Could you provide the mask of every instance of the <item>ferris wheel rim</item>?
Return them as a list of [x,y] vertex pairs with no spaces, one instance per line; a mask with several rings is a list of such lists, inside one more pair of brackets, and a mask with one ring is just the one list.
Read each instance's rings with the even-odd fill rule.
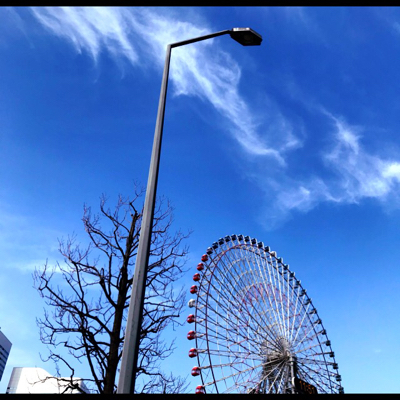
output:
[[[217,393],[221,393],[217,383],[223,381],[226,385],[228,380],[237,386],[242,386],[246,389],[245,383],[235,381],[235,372],[225,377],[223,368],[230,366],[230,371],[237,370],[233,366],[233,351],[228,358],[229,349],[221,340],[231,341],[231,346],[241,346],[240,342],[232,340],[233,324],[221,315],[225,308],[221,301],[216,302],[213,296],[226,299],[225,293],[219,289],[214,287],[216,281],[220,280],[217,286],[226,282],[237,289],[236,285],[242,292],[245,305],[247,295],[251,302],[251,289],[255,294],[258,290],[260,296],[266,294],[270,308],[258,317],[272,320],[267,311],[274,315],[279,332],[272,329],[273,325],[269,326],[267,331],[260,325],[258,336],[254,334],[254,320],[253,315],[248,315],[249,319],[247,326],[248,334],[244,336],[248,343],[249,349],[242,365],[246,365],[249,360],[253,360],[253,369],[249,368],[236,373],[239,377],[248,371],[248,380],[252,382],[257,378],[249,374],[257,368],[262,370],[260,385],[267,380],[271,390],[276,387],[276,381],[281,374],[279,390],[288,390],[290,385],[293,390],[296,373],[314,382],[318,387],[318,391],[330,393],[335,392],[343,393],[341,378],[332,348],[321,319],[308,294],[288,265],[264,244],[249,236],[237,235],[229,235],[213,243],[202,257],[202,262],[197,266],[200,273],[195,274],[199,286],[193,285],[196,291],[191,293],[196,294],[194,324],[194,337],[196,345],[196,353],[197,363],[195,376],[200,375],[202,384],[197,387],[206,392],[213,384]],[[297,372],[291,372],[292,384],[288,382],[289,371],[283,384],[283,371],[288,371],[288,358],[284,360],[284,353],[277,351],[283,346],[275,340],[279,335],[283,338],[287,337],[290,343],[285,350],[290,360],[293,369],[294,364]],[[258,356],[253,353],[256,345],[247,339],[252,335],[251,340],[257,342],[261,334],[270,335],[269,339],[265,337],[265,347],[258,359],[265,360],[254,368],[254,361]],[[225,257],[229,266],[224,272],[229,274],[242,268],[240,280],[226,281],[220,270],[220,265],[225,263]],[[302,313],[302,319],[294,337],[288,335],[290,329],[294,327],[297,316],[295,312]],[[299,334],[301,339],[296,346],[308,341],[315,343],[295,351],[291,349],[296,341]],[[269,282],[262,285],[251,280],[260,277],[268,278]],[[242,259],[229,260],[229,256],[246,251]],[[236,298],[236,314],[231,312],[238,322],[242,322]],[[209,303],[217,304],[221,311],[216,312]],[[272,366],[278,362],[284,366],[276,373],[277,367]],[[296,299],[295,307],[289,300],[291,296]],[[214,362],[219,351],[220,365]],[[235,328],[235,334],[241,334],[238,324]],[[250,252],[254,260],[252,265],[248,259]],[[242,283],[250,278],[248,287]],[[226,328],[221,328],[218,323],[223,322]],[[220,346],[228,349],[225,355]],[[248,262],[248,271],[244,267],[245,261]],[[315,381],[315,376],[320,376],[320,382]],[[221,361],[229,358],[231,364]],[[251,309],[258,313],[257,305]],[[320,353],[313,351],[316,347],[320,349]],[[208,356],[208,366],[203,362]],[[260,349],[264,348],[260,343],[256,343]],[[294,306],[294,315],[289,313]],[[225,339],[220,337],[221,333],[226,335]],[[202,304],[204,295],[207,301]],[[275,376],[273,384],[269,382]],[[206,267],[199,269],[200,264]],[[323,345],[329,350],[324,351]],[[333,361],[327,360],[328,355]],[[278,361],[280,356],[284,361]],[[218,367],[219,373],[222,377],[216,373]],[[320,330],[316,331],[316,324]],[[235,357],[241,354],[236,352]],[[261,287],[265,293],[261,293]],[[213,349],[216,343],[217,349]],[[322,336],[326,339],[321,340]]]

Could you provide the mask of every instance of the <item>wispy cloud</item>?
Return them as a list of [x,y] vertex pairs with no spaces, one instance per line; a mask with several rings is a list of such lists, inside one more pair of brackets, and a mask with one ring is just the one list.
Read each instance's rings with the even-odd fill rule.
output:
[[330,116],[336,126],[335,137],[335,143],[332,149],[325,154],[324,157],[328,167],[335,171],[338,177],[338,189],[337,201],[352,203],[356,203],[365,198],[375,198],[384,200],[395,190],[400,179],[400,165],[399,161],[386,159],[382,156],[369,153],[361,143],[362,137],[360,133],[360,128],[350,126],[343,121],[331,115]]
[[71,42],[75,49],[79,52],[87,51],[96,62],[103,47],[112,54],[119,57],[124,56],[132,63],[137,62],[138,57],[128,38],[129,30],[125,30],[125,21],[118,9],[109,9],[101,7],[83,7],[78,9],[67,7],[41,7],[37,8],[32,8],[33,15],[38,19],[41,24],[51,32]]
[[[158,10],[149,8],[59,7],[40,7],[32,9],[33,14],[42,25],[50,32],[70,42],[78,52],[88,52],[96,63],[102,51],[107,51],[119,64],[123,59],[133,65],[147,65],[155,64],[161,72],[164,61],[166,44],[207,34],[213,31],[210,27],[186,21],[168,9]],[[244,151],[254,156],[264,156],[271,157],[281,165],[285,164],[284,157],[286,152],[299,142],[281,116],[275,125],[282,142],[280,146],[272,146],[258,130],[259,122],[240,93],[238,88],[242,71],[238,63],[227,53],[220,49],[214,40],[207,40],[196,44],[173,49],[170,74],[175,95],[196,96],[210,102],[215,109],[230,122],[230,132]]]
[[[322,202],[357,203],[366,198],[374,198],[383,201],[395,193],[400,179],[400,161],[387,159],[378,153],[371,154],[363,145],[362,128],[348,125],[345,120],[323,111],[330,124],[324,136],[332,138],[331,145],[320,157],[321,169],[308,177],[296,178],[287,167],[287,155],[303,147],[303,139],[293,127],[293,123],[280,112],[279,106],[273,104],[273,100],[265,97],[265,110],[253,110],[240,92],[241,66],[234,58],[219,47],[219,40],[208,40],[197,44],[174,49],[171,64],[170,76],[174,96],[198,97],[208,102],[230,123],[226,125],[242,151],[256,160],[265,159],[274,164],[274,175],[263,172],[256,179],[261,188],[272,197],[274,211],[278,219],[285,218],[293,211],[307,212]],[[198,24],[169,9],[160,10],[151,8],[41,7],[32,9],[33,14],[42,25],[52,33],[70,42],[78,52],[86,52],[98,63],[101,52],[108,52],[119,65],[124,61],[131,66],[151,68],[157,67],[161,74],[167,44],[210,33],[214,30],[203,22]],[[295,18],[299,23],[314,26],[303,7],[285,11],[290,18]]]
[[386,158],[382,155],[370,153],[363,144],[362,127],[349,125],[343,118],[339,118],[324,110],[323,114],[329,118],[330,126],[325,132],[325,136],[331,138],[331,143],[327,149],[319,155],[325,167],[306,178],[299,180],[290,175],[294,171],[282,171],[275,179],[259,180],[266,192],[272,189],[275,200],[272,207],[268,212],[267,222],[271,228],[290,217],[293,211],[308,212],[321,203],[330,202],[341,204],[357,204],[367,198],[372,198],[384,203],[390,200],[397,208],[400,204],[400,198],[398,194],[400,179],[400,160]]

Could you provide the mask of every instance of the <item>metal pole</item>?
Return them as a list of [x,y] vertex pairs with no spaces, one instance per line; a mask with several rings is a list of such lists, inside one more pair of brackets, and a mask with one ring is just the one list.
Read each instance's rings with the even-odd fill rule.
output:
[[292,394],[296,394],[295,383],[295,376],[294,359],[292,354],[290,354],[289,363],[290,363],[291,373],[291,392]]
[[[167,89],[171,51],[172,48],[208,39],[227,34],[233,34],[236,29],[230,29],[174,43],[167,46],[166,56],[161,88],[157,118],[147,188],[142,220],[141,231],[132,287],[132,291],[128,313],[121,363],[117,393],[134,393],[139,347],[141,327],[142,323],[144,299],[146,284],[147,271],[149,259],[152,230],[159,166]],[[240,28],[235,31],[243,30]],[[257,44],[261,44],[261,40]]]
[[157,186],[164,119],[169,70],[171,53],[172,48],[188,44],[226,34],[231,32],[231,30],[223,31],[171,44],[167,46],[166,56],[161,88],[157,118],[155,130],[145,202],[144,206],[139,244],[135,267],[135,272],[133,280],[131,296],[121,362],[119,380],[117,389],[117,393],[134,393],[140,338],[140,334],[143,316],[143,309],[146,284],[147,270],[149,259],[153,220]]
[[133,280],[131,297],[127,320],[125,335],[117,393],[133,393],[135,388],[136,368],[138,359],[141,325],[142,326],[144,298],[146,285],[147,269],[150,251],[151,238],[157,186],[164,119],[170,60],[171,50],[171,45],[167,45],[167,50],[161,88],[158,111],[148,180],[142,220],[138,251],[135,266],[135,272]]

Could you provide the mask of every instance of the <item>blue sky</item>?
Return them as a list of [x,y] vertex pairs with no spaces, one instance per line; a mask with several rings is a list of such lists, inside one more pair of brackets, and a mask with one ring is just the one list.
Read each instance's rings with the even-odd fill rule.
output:
[[[71,8],[4,8],[0,8],[0,266],[0,328],[13,344],[7,368],[0,383],[0,392],[4,393],[13,366],[40,366],[53,373],[52,365],[42,363],[38,353],[47,354],[40,342],[34,318],[42,315],[43,303],[33,288],[32,271],[37,266],[58,261],[57,240],[74,232],[84,241],[81,218],[84,202],[96,210],[102,193],[109,195],[111,205],[119,194],[132,194],[134,180],[146,185],[166,44],[234,27],[250,27],[263,36],[261,47],[243,47],[226,36],[174,49],[172,55],[158,193],[169,198],[175,207],[175,228],[194,231],[190,239],[190,264],[196,265],[206,248],[219,237],[237,232],[257,238],[275,250],[296,273],[317,307],[335,352],[346,393],[400,393],[397,375],[399,354],[400,228],[400,117],[400,8],[285,7]],[[173,362],[179,362],[181,375],[191,374],[192,362],[187,356],[186,326],[176,332],[182,343],[173,356]],[[192,272],[183,281],[190,288]],[[189,377],[193,388],[198,384],[195,378]]]

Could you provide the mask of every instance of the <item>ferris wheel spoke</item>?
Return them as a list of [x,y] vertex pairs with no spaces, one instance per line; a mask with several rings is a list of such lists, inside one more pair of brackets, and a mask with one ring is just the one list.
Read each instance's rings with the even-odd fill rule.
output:
[[[284,335],[284,333],[282,329],[283,324],[279,314],[276,310],[278,308],[276,300],[275,295],[274,287],[271,281],[269,282],[271,289],[271,290],[274,295],[275,307],[274,306],[272,303],[270,296],[266,296],[268,300],[269,304],[267,305],[269,306],[276,321],[280,322],[279,323],[278,327],[280,328],[280,335]],[[250,263],[248,259],[247,262],[250,269]],[[240,251],[243,252],[243,250],[244,249],[240,248]],[[264,296],[263,299],[264,301]]]
[[[272,374],[273,378],[275,375],[275,379],[273,384],[268,392],[268,394],[271,390],[271,389],[275,383],[276,380],[278,380],[280,372],[281,372],[280,369],[282,363],[278,363],[280,364],[275,364],[273,369],[272,369],[267,373],[261,373],[262,379],[257,381],[257,383],[253,386],[258,387],[260,387],[264,381],[268,380]],[[264,368],[270,364],[272,363],[264,363],[263,365],[263,369]]]
[[[275,266],[272,259],[270,263],[271,274],[269,274],[272,287],[276,289],[272,291],[277,310],[280,303],[280,309],[278,314],[281,318],[284,329],[284,337],[288,337],[288,329],[286,326],[286,317],[285,310],[283,305],[284,301],[283,294],[284,289],[283,287],[281,278],[278,273],[278,267],[275,261]],[[277,299],[277,294],[279,295],[279,299]]]
[[285,337],[287,337],[287,331],[286,326],[284,321],[285,321],[284,317],[285,313],[283,306],[283,302],[282,293],[283,292],[282,281],[278,275],[279,265],[278,267],[276,259],[275,261],[275,266],[271,257],[271,265],[273,266],[272,270],[271,277],[274,281],[274,286],[278,288],[278,291],[280,299],[279,304],[280,302],[282,315],[284,329],[285,329]]
[[297,292],[295,290],[290,284],[289,280],[288,280],[284,283],[286,283],[286,290],[287,294],[286,299],[286,312],[288,324],[288,329],[289,335],[290,337],[290,332],[292,331],[295,320],[298,316],[300,314],[300,310],[298,310],[299,297]]
[[[254,283],[258,281],[253,279],[255,278],[253,269],[251,268],[246,259],[242,253],[240,248],[236,248],[234,252],[239,252],[240,256],[239,258],[242,262],[242,269],[244,268],[242,276],[243,276],[243,279],[242,279],[245,284],[244,288],[247,292],[249,287],[254,288],[255,288]],[[236,257],[228,254],[227,257],[228,262],[231,263],[233,262],[232,257]],[[248,279],[248,275],[250,275],[250,280]],[[260,296],[262,293],[259,292]]]
[[[255,370],[256,369],[263,365],[261,364],[257,365],[259,366],[254,367],[250,367],[243,370],[243,369],[238,370],[238,371],[227,376],[222,378],[219,378],[218,380],[206,383],[205,386],[208,386],[234,377],[239,375],[244,374],[249,371]],[[212,368],[217,367],[213,365]]]
[[[241,339],[242,338],[246,338],[245,339],[241,341],[248,341],[249,339],[248,335],[243,329],[239,330],[241,331],[234,329],[230,330],[232,336],[239,335]],[[217,331],[215,330],[210,326],[209,327],[209,332],[208,337],[213,337],[217,339],[221,338]],[[226,341],[235,344],[233,345],[238,345],[242,346],[240,341],[236,340],[233,339],[233,337],[230,339]],[[216,325],[217,325],[217,322],[210,318],[210,321]],[[259,341],[256,335],[256,342]],[[257,332],[253,332],[254,336]],[[238,326],[236,324],[235,328]]]
[[[235,317],[236,319],[244,325],[242,326],[250,327],[250,329],[254,330],[254,328],[253,327],[249,325],[248,321],[244,320],[244,318],[240,316],[242,315],[240,314],[236,314]],[[239,328],[240,326],[240,330],[243,334],[243,327],[237,324],[235,325],[233,320],[227,319],[225,320],[232,324],[233,329]],[[224,304],[224,305],[219,308],[223,308],[226,312],[231,312],[230,308]],[[209,320],[215,324],[217,323],[215,319],[214,319],[210,316],[208,316]],[[253,332],[258,335],[263,334],[258,331]],[[264,328],[259,324],[256,320],[256,324],[260,327],[258,328]],[[274,336],[270,336],[270,340],[275,340]],[[268,335],[270,335],[269,331],[264,332]],[[212,294],[208,296],[213,299],[213,298]],[[270,326],[272,330],[273,325],[274,324],[270,325]],[[212,311],[217,314],[216,310]],[[220,314],[221,318],[223,318],[224,317]]]
[[315,343],[307,347],[297,350],[294,351],[294,354],[303,353],[307,351],[315,348],[316,347],[321,347],[321,344],[319,343]]
[[[268,379],[269,374],[260,374],[261,378],[252,389],[253,391],[254,389],[254,393],[259,393],[261,388],[263,384],[266,384],[266,382]],[[270,373],[272,373],[271,371]]]
[[[255,310],[260,318],[260,320],[263,320],[265,316],[259,314],[258,310]],[[255,319],[253,318],[256,324],[257,325],[261,328],[263,328],[261,324]],[[252,315],[252,314],[249,309],[248,311],[248,315]],[[274,336],[273,336],[269,338],[272,340],[274,340]],[[228,301],[228,299],[224,294],[224,298]],[[273,327],[274,325],[275,324],[270,324],[270,327]],[[212,295],[208,295],[212,298],[214,297]],[[217,281],[220,280],[216,277],[215,277]],[[241,320],[244,322],[242,318]],[[215,286],[213,285],[212,285],[213,287]],[[215,299],[214,299],[215,301],[217,300]],[[275,336],[277,336],[276,333]],[[269,333],[268,331],[267,333]]]
[[[243,342],[247,342],[248,338],[244,337],[241,341],[237,341],[232,339],[226,338],[224,338],[225,342],[226,342],[225,347],[231,351],[230,348],[232,346],[237,346],[246,350],[248,348],[244,347]],[[220,338],[217,333],[216,331],[211,328],[209,328],[209,333],[208,331],[207,339],[213,344],[219,345],[218,339]],[[211,340],[213,339],[217,340],[215,341]]]
[[[235,316],[236,319],[237,318],[236,322],[234,319],[228,318],[215,310],[214,309],[214,313],[217,317],[216,319],[210,316],[208,316],[208,322],[210,322],[214,324],[215,325],[220,325],[222,321],[217,321],[218,317],[219,316],[224,323],[225,323],[227,328],[231,329],[237,333],[235,334],[240,334],[244,335],[246,333],[245,329],[249,327],[249,323],[246,321]],[[223,309],[228,312],[230,308],[226,307],[220,307]],[[201,325],[203,324],[203,321],[198,321],[198,324]]]
[[[234,346],[242,350],[243,350],[243,352],[248,354],[248,348],[243,345],[243,342],[247,342],[247,339],[243,339],[242,341],[235,341],[227,339],[226,340],[227,343],[224,344],[224,348],[227,348],[226,352],[229,352],[229,354],[236,354],[238,350],[231,348]],[[213,335],[209,335],[207,339],[208,339],[209,343],[217,346],[221,346],[222,347],[218,341],[219,340],[212,340],[217,338]],[[225,350],[216,349],[208,347],[208,350],[210,354],[220,354],[224,352]]]
[[291,290],[293,298],[294,296],[296,300],[294,307],[292,326],[291,330],[292,334],[291,339],[293,339],[293,334],[295,331],[295,322],[298,321],[301,314],[301,311],[303,311],[303,317],[298,325],[299,330],[300,329],[304,321],[303,321],[308,312],[309,306],[309,304],[305,305],[303,303],[300,299],[300,297],[299,290],[295,290],[294,285],[291,285],[292,290]]
[[302,379],[308,382],[312,382],[318,391],[318,393],[325,393],[325,380],[317,379],[319,380],[316,379],[312,376],[301,366],[299,366],[299,375],[300,373]]
[[[240,287],[241,291],[237,293],[241,296],[243,291],[243,295],[246,295],[249,291],[250,289],[254,288],[254,284],[250,278],[250,282],[248,279],[248,275],[253,271],[248,270],[250,269],[245,269],[244,271],[240,270],[240,274],[236,273],[232,274],[231,270],[225,264],[225,262],[221,262],[221,263],[223,267],[223,271],[221,271],[221,274],[227,276],[227,271],[229,272],[235,282],[235,287]],[[232,259],[231,261],[228,255],[227,254],[227,259],[232,263]],[[244,299],[246,303],[247,303],[246,299]],[[252,299],[250,298],[250,299],[252,303]]]
[[[291,301],[291,296],[293,296],[293,291],[294,289],[291,290],[291,286],[289,280],[290,279],[284,279],[284,283],[286,290],[286,310],[287,322],[288,330],[287,334],[289,337],[290,331],[290,321],[291,311],[290,307]],[[296,303],[298,300],[298,296],[296,296]]]
[[[297,342],[294,339],[293,342],[294,346],[297,347],[301,345],[304,342],[308,340],[313,340],[313,339],[318,337],[318,333],[316,333],[314,324],[312,323],[311,323],[308,330],[306,331],[304,331],[303,336],[301,340]],[[312,332],[314,334],[310,336],[309,336]]]
[[[319,352],[315,351],[315,347],[319,347],[317,346],[314,347],[309,349],[301,353],[296,356],[298,360],[315,360],[315,361],[319,360],[324,363],[328,365],[331,364],[336,364],[333,362],[326,361],[325,355],[331,354],[330,350],[329,352],[325,352],[323,351]],[[319,349],[323,350],[321,347]]]
[[[318,331],[317,332],[316,327],[314,323],[311,323],[307,332],[304,336],[305,340],[312,340],[317,339],[323,335],[324,330]],[[302,342],[299,342],[295,344],[298,345]]]
[[320,368],[323,366],[316,364],[310,365],[310,363],[299,362],[298,364],[298,368],[302,368],[301,367],[305,368],[309,371],[315,374],[318,374],[322,376],[325,376],[325,372],[330,373],[324,368],[325,369]]
[[233,356],[239,358],[237,359],[242,359],[242,357],[246,356],[246,358],[251,360],[262,361],[263,359],[261,355],[253,354],[251,354],[247,352],[243,352],[237,351],[233,352],[221,350],[216,350],[212,349],[208,352],[212,355],[216,355],[224,357],[231,357]]
[[336,377],[337,375],[336,373],[325,368],[321,366],[317,369],[311,367],[310,365],[306,364],[301,364],[301,367],[306,369],[310,372],[325,378],[326,379],[321,379],[321,381],[328,381],[330,384],[332,381],[330,378]]
[[297,356],[297,358],[298,362],[305,363],[305,364],[309,363],[313,364],[312,363],[324,365],[333,365],[336,363],[328,361],[327,361],[324,359],[318,358],[321,357],[321,353],[312,353],[310,358],[310,356],[305,357],[299,356]]
[[[308,381],[313,382],[313,383],[317,388],[318,392],[324,392],[325,394],[326,390],[327,390],[331,389],[330,385],[331,381],[329,378],[315,370],[311,368],[310,368],[306,365],[302,365],[298,367],[301,370],[302,374],[306,379]],[[318,379],[315,379],[314,375],[318,376]]]
[[[244,346],[243,342],[248,342],[247,340],[243,340],[242,342],[232,342],[232,345],[227,345],[229,346],[224,345],[225,350],[218,347],[218,349],[210,349],[210,354],[214,354],[217,355],[222,356],[226,355],[223,353],[227,352],[229,357],[237,357],[238,353],[250,355],[250,353],[249,349],[245,346]],[[260,359],[257,355],[257,354],[250,358],[253,360]],[[243,360],[247,357],[242,357],[239,359]],[[244,351],[242,351],[238,352],[237,348]],[[219,345],[219,343],[213,343]],[[228,338],[227,341],[229,341]]]
[[[245,353],[249,353],[249,349],[244,345],[249,341],[249,338],[245,336],[242,337],[242,340],[239,341],[229,337],[224,337],[218,336],[217,332],[211,328],[209,328],[208,336],[208,340],[210,344],[214,344],[218,346],[224,347],[228,350],[225,350],[231,354],[238,352],[236,351],[238,350],[232,349],[233,346],[237,346],[238,348],[243,349],[244,354]],[[220,340],[224,340],[223,341],[221,345]],[[211,351],[210,347],[208,347],[210,352]]]
[[[285,321],[287,320],[287,325],[285,324],[288,334],[289,328],[289,323],[290,311],[289,307],[291,296],[294,293],[290,284],[290,280],[282,271],[283,266],[282,266],[281,262],[275,259],[275,264],[273,269],[272,267],[272,274],[276,282],[278,282],[281,300],[282,313],[286,316]],[[286,311],[283,307],[286,299]],[[272,256],[271,259],[272,261]]]
[[[281,291],[278,287],[279,283],[277,284],[276,280],[270,279],[266,287],[270,286],[272,291],[274,294],[275,307],[274,308],[282,326],[281,335],[285,335],[286,328],[285,325],[284,315],[279,312],[279,302],[276,298],[276,289],[273,288],[278,288],[278,291],[281,295]],[[274,268],[271,268],[272,263],[266,258],[258,257],[253,253],[254,262],[258,266],[259,272],[262,277],[263,281],[266,282],[265,273],[266,270],[274,270]],[[271,277],[271,274],[268,275]],[[282,302],[281,307],[282,309]]]
[[[276,282],[273,282],[271,278],[271,274],[268,274],[269,278],[268,281],[267,288],[269,287],[271,292],[273,293],[274,300],[274,304],[272,304],[272,300],[270,296],[266,296],[269,302],[269,306],[270,306],[275,316],[275,319],[280,322],[279,323],[281,328],[280,330],[280,334],[284,336],[284,323],[281,315],[280,315],[278,302],[276,298]],[[253,251],[252,257],[253,255],[253,260],[256,260],[256,263],[259,267],[259,264],[256,259],[255,258],[255,255]],[[264,282],[266,281],[265,278],[264,274],[260,271],[260,273],[262,277]],[[271,266],[267,259],[267,268]],[[240,250],[243,251],[243,249]]]
[[[226,280],[229,276],[233,280],[234,284],[232,285],[230,281],[228,282],[231,284],[232,290],[231,294],[234,295],[234,291],[238,294],[237,299],[239,299],[241,295],[241,291],[245,293],[247,292],[248,288],[246,285],[246,283],[243,278],[243,275],[249,273],[249,271],[244,271],[244,273],[242,274],[232,273],[231,269],[227,265],[226,267],[225,262],[221,262],[222,266],[223,266],[223,270],[221,270],[217,265],[215,268],[218,272],[218,269],[220,273]],[[225,283],[226,282],[220,280],[216,273],[215,275],[214,273],[214,278],[218,279],[220,285],[224,285]],[[238,288],[242,289],[239,292],[237,288]],[[240,279],[237,278],[239,277]]]
[[[297,321],[301,314],[300,313],[301,310],[298,311],[297,308],[299,303],[301,308],[301,302],[299,302],[299,298],[298,294],[296,297],[295,294],[295,290],[293,285],[291,288],[292,297],[293,296],[295,296],[295,298],[296,299],[294,307],[293,318],[291,327],[290,332],[290,337],[293,331],[294,333],[295,323]],[[289,286],[289,278],[287,281]]]
[[328,371],[327,367],[335,368],[333,367],[338,365],[336,363],[327,361],[323,359],[315,359],[309,358],[297,357],[297,362],[300,364],[310,366],[310,365],[314,365],[324,368]]
[[[248,370],[252,370],[262,365],[262,363],[261,363],[257,366],[256,367],[246,364],[246,359],[239,359],[236,361],[232,361],[224,363],[216,364],[214,364],[206,366],[201,367],[201,369],[214,368],[221,368],[229,366],[230,367],[235,368],[235,366],[242,365],[246,365],[249,367]],[[245,372],[242,369],[236,368],[238,372],[239,373]]]
[[[274,362],[264,362],[260,363],[255,366],[249,366],[249,368],[244,369],[237,369],[235,373],[233,373],[214,382],[209,382],[205,384],[207,386],[225,380],[242,375],[248,374],[252,371],[256,370],[269,365],[272,365],[273,367],[265,377],[266,378],[273,374],[277,372],[275,379],[275,382],[279,376],[280,366],[284,363],[283,361],[277,364]],[[234,367],[236,365],[241,365],[244,363],[238,362],[233,363],[219,364],[215,364],[203,367],[201,369],[214,368],[218,368],[226,366],[230,366]]]
[[[305,320],[308,315],[308,311],[309,305],[307,305],[302,318],[297,328],[296,332],[294,336],[290,337],[290,339],[292,343],[296,342],[297,337],[300,331],[303,326],[303,324]],[[292,333],[294,334],[294,330]]]
[[329,378],[337,377],[337,373],[329,369],[329,367],[333,367],[333,364],[329,363],[329,364],[320,363],[316,364],[300,362],[300,365],[308,370],[313,371],[326,377],[326,379],[330,381],[331,384],[332,382],[333,381]]
[[[236,304],[235,302],[232,302],[230,298],[225,295],[222,296],[226,302],[226,304],[222,302],[222,303],[218,301],[218,299],[214,297],[210,292],[207,297],[210,298],[217,304],[219,304],[219,307],[230,313],[232,313],[236,311],[236,319],[241,320],[244,324],[248,324],[247,323],[242,317],[241,319],[239,311],[240,304]],[[216,288],[214,284],[210,284],[211,288]],[[234,307],[229,308],[228,304],[230,304]],[[203,313],[207,313],[204,310]],[[215,312],[215,311],[216,310],[212,311]]]

